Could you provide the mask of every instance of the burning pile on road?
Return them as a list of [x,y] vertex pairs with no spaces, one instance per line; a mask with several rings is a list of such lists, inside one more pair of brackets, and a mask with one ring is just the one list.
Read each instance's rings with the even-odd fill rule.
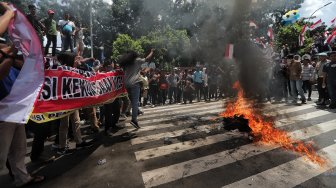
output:
[[[293,151],[298,153],[303,156],[307,156],[309,160],[322,166],[327,161],[321,157],[316,153],[311,144],[306,144],[300,141],[295,140],[291,139],[287,132],[274,128],[275,121],[268,117],[255,110],[253,102],[249,100],[244,98],[244,92],[241,87],[239,82],[236,82],[233,88],[238,90],[238,95],[236,101],[227,103],[225,112],[221,113],[220,116],[224,118],[224,124],[232,129],[236,127],[242,132],[248,132],[255,138],[262,143],[281,146],[285,149]],[[243,128],[239,128],[240,125]]]

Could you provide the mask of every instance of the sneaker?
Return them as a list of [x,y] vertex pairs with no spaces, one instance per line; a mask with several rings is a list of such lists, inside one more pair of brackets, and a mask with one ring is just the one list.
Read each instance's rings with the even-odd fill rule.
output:
[[137,124],[139,123],[132,120],[130,123],[131,125],[137,129],[139,129],[141,127]]
[[308,98],[308,101],[312,101],[312,99],[310,98]]
[[336,109],[336,104],[333,104],[329,105],[329,108],[332,109]]
[[143,115],[144,113],[144,112],[139,110],[138,113],[138,115]]
[[62,155],[60,156],[67,155],[71,155],[73,152],[71,150],[64,148],[59,148],[57,152],[57,154]]
[[121,117],[119,118],[123,119],[127,119],[127,116],[124,114],[123,114],[119,116]]
[[51,163],[55,161],[56,157],[54,156],[50,156],[44,155],[42,154],[39,158],[35,159],[31,159],[31,162],[35,164],[40,163]]
[[302,100],[301,104],[307,104],[306,100]]
[[76,149],[78,149],[90,147],[94,144],[90,142],[87,142],[83,141],[82,143],[78,144],[76,144]]
[[155,108],[155,105],[151,105],[151,108]]

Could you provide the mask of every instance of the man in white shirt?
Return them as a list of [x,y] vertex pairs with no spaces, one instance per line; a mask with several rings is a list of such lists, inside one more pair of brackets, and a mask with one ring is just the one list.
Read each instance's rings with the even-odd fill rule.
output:
[[64,15],[64,19],[63,20],[59,20],[58,25],[61,34],[62,40],[62,52],[64,52],[70,48],[70,52],[74,52],[74,46],[73,37],[75,34],[75,25],[71,20],[70,22],[70,17],[69,13],[65,13]]

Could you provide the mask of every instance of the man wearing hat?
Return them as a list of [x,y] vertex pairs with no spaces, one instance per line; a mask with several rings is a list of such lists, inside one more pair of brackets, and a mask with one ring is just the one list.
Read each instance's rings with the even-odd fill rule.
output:
[[47,39],[47,43],[45,47],[45,54],[46,56],[49,52],[49,49],[52,42],[52,56],[54,56],[56,55],[57,39],[57,24],[55,20],[54,21],[54,16],[55,12],[53,10],[49,9],[47,13],[48,13],[48,18],[44,19],[43,22],[45,26],[45,30]]
[[302,70],[301,59],[299,55],[295,55],[294,57],[289,64],[289,68],[290,84],[293,99],[293,103],[297,103],[297,91],[301,97],[302,104],[304,104],[306,103],[306,99],[302,88],[303,83],[302,80]]
[[317,105],[326,105],[327,97],[327,89],[322,87],[323,81],[323,75],[324,77],[323,69],[324,65],[328,63],[329,62],[327,53],[320,53],[316,55],[320,56],[319,57],[319,61],[316,66],[315,71],[315,72],[317,75],[317,86],[319,97],[317,103]]
[[331,103],[329,107],[329,108],[334,109],[336,109],[336,52],[331,52],[329,56],[330,56],[330,62],[325,65],[323,69],[324,74],[323,81],[323,86],[321,86],[325,88],[327,86],[328,91],[330,99],[331,99]]

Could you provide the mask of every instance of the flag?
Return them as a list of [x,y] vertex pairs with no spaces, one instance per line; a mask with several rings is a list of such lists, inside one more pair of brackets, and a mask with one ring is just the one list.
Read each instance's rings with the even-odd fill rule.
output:
[[8,93],[0,102],[0,121],[3,121],[23,124],[27,122],[33,110],[34,104],[38,96],[44,81],[44,60],[42,48],[39,38],[24,14],[17,10],[12,6],[11,6],[15,11],[15,18],[10,23],[8,27],[8,32],[9,36],[16,48],[22,52],[24,59],[24,64],[17,77]]
[[232,44],[228,44],[226,45],[225,54],[225,58],[228,59],[233,59],[234,47],[234,45]]
[[274,37],[272,27],[269,27],[267,34],[268,36],[271,40],[272,42],[274,39]]
[[331,44],[336,38],[336,27],[327,38],[325,42],[325,44]]
[[321,19],[319,20],[312,25],[310,26],[309,30],[313,31],[313,30],[317,29],[317,28],[322,26],[323,24],[322,20]]
[[305,37],[304,36],[307,31],[310,30],[308,26],[306,24],[302,29],[299,36],[299,45],[302,46],[304,45]]
[[331,25],[330,28],[335,28],[336,24],[336,17],[331,21]]
[[256,30],[258,28],[257,24],[253,21],[250,21],[249,23],[249,27],[254,27]]

